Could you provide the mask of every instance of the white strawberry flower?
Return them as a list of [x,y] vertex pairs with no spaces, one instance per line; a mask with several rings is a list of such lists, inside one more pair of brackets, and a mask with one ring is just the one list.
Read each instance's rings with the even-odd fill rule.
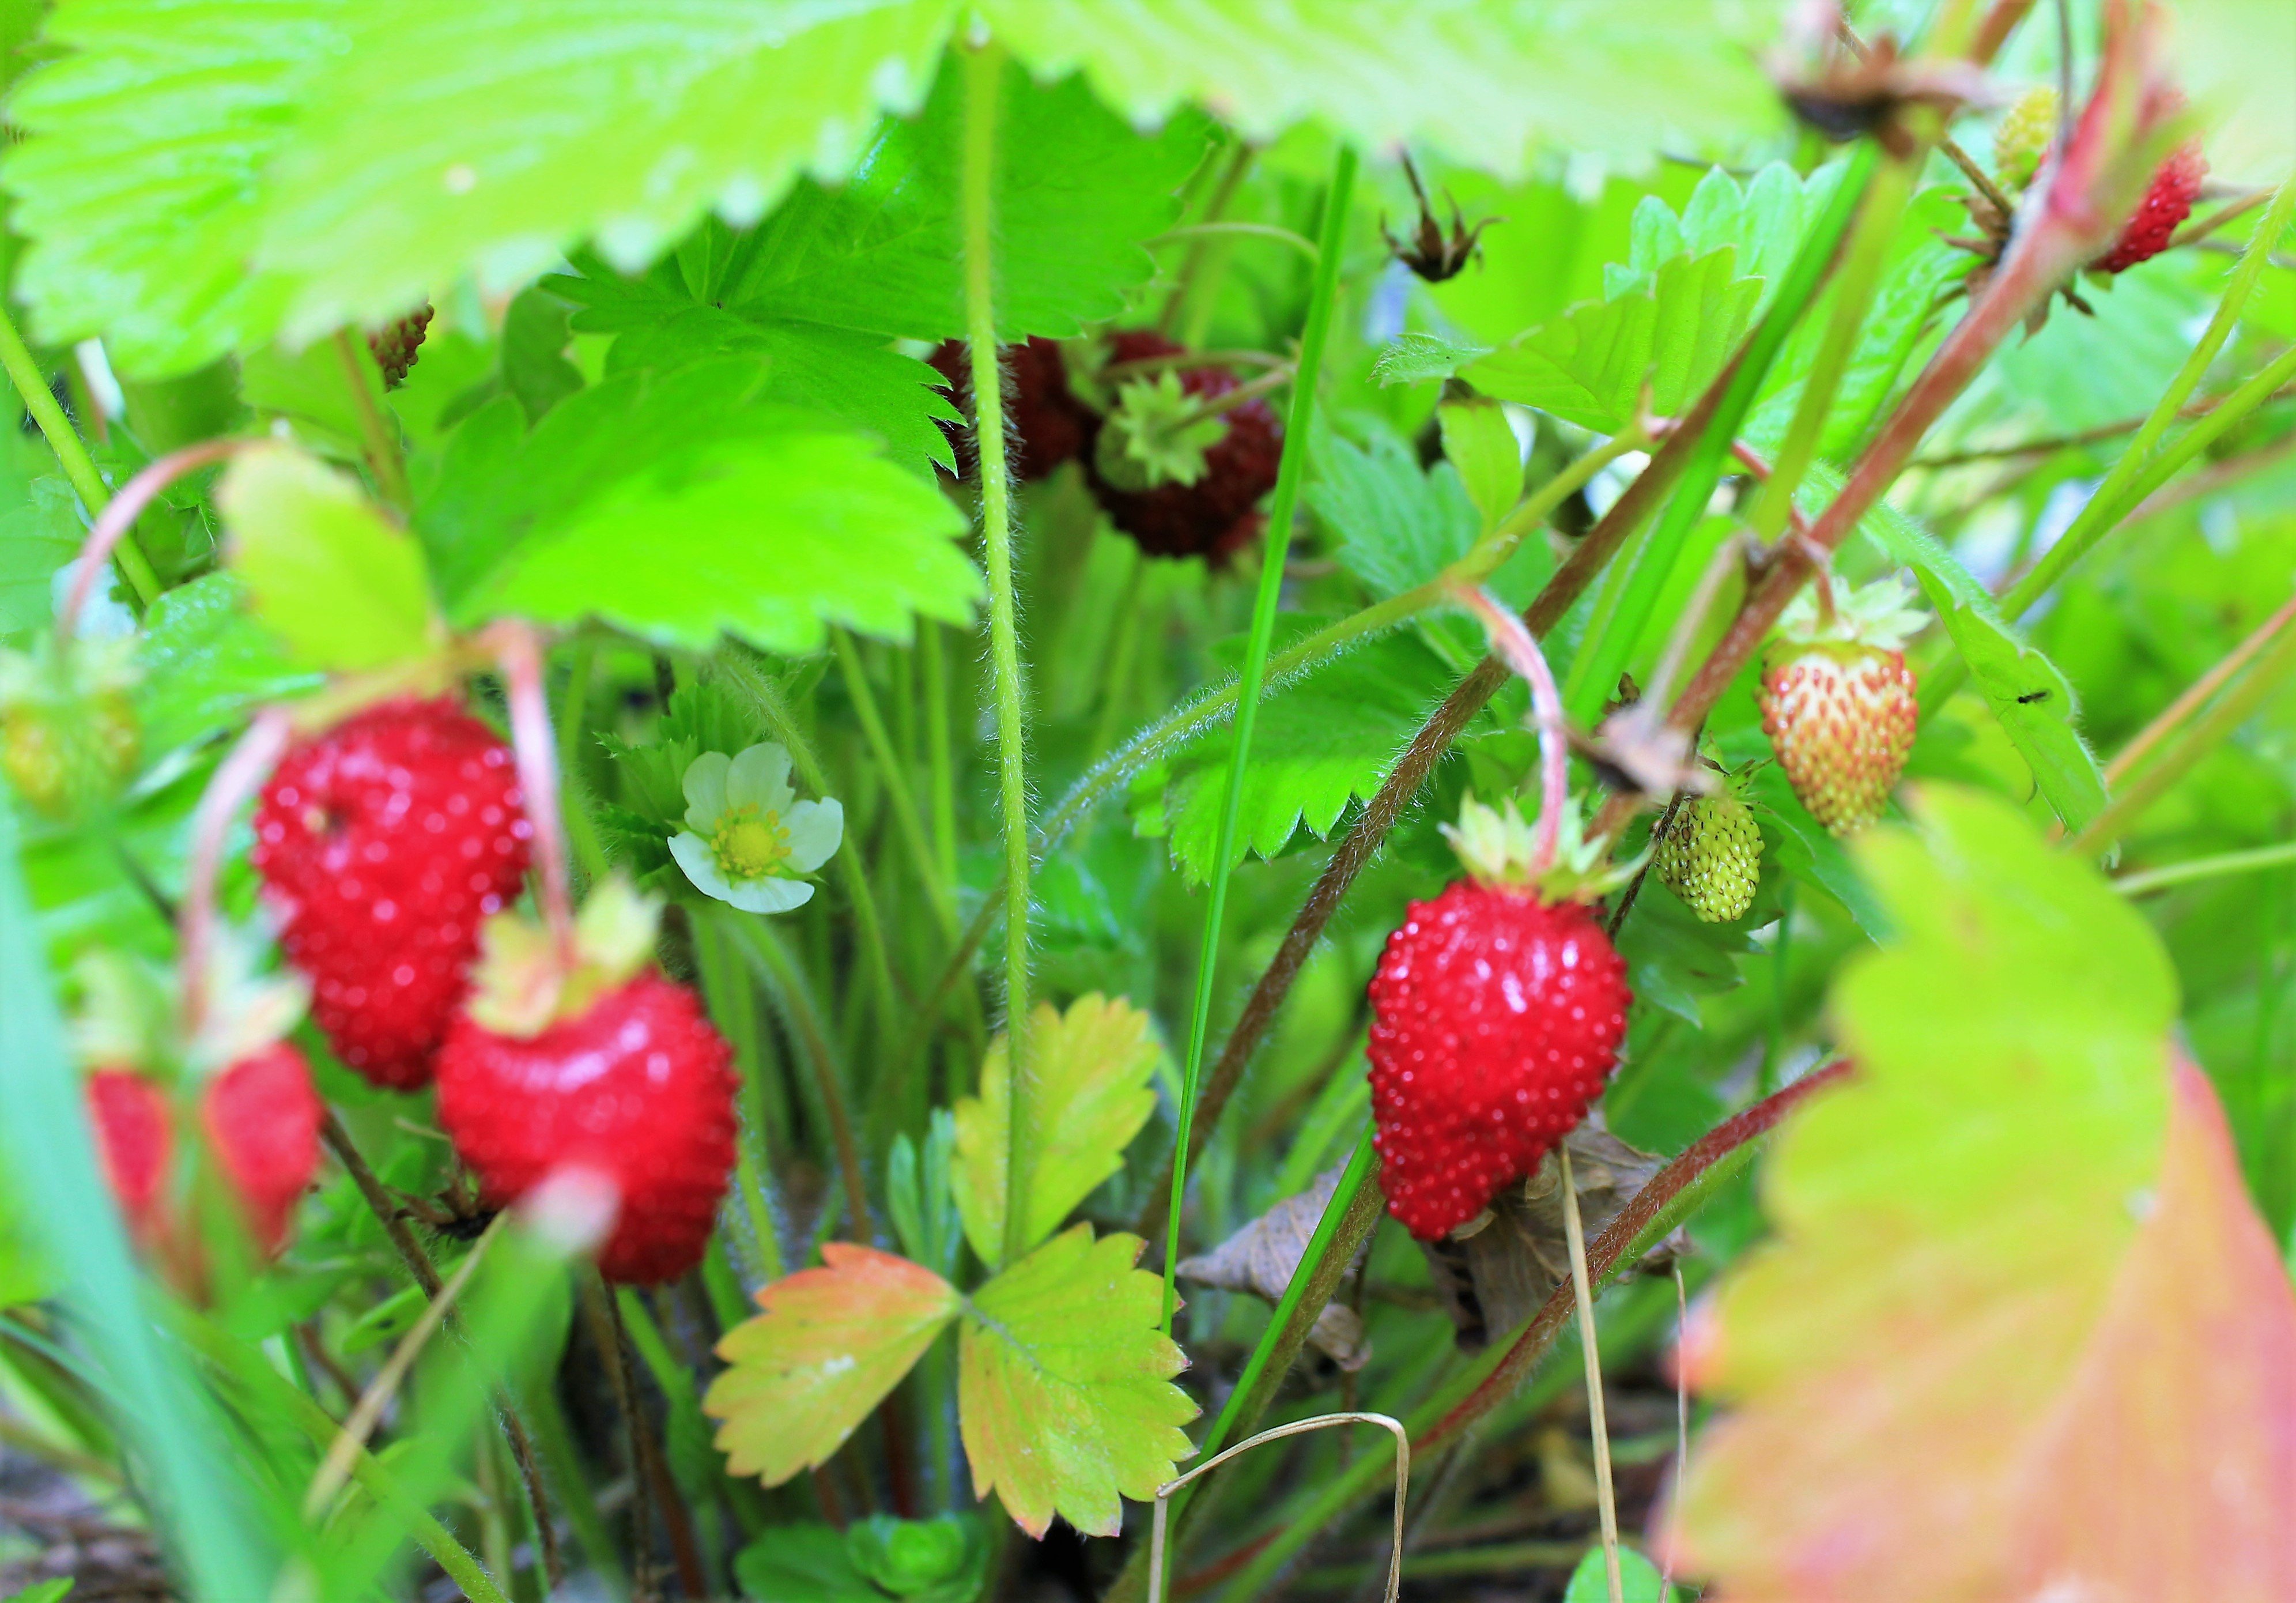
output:
[[815,887],[805,880],[834,853],[842,841],[842,805],[833,798],[798,802],[788,778],[791,758],[781,744],[760,744],[731,757],[718,752],[704,752],[688,766],[683,777],[686,830],[669,839],[668,849],[692,883],[705,894],[748,912],[774,913],[792,910],[810,900]]

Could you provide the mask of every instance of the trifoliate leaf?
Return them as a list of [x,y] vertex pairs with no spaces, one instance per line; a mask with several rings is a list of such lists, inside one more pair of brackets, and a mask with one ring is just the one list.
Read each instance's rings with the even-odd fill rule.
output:
[[465,624],[505,612],[563,623],[594,615],[661,643],[703,650],[726,633],[789,654],[818,649],[831,622],[883,637],[906,638],[915,613],[962,624],[983,590],[979,575],[954,542],[965,530],[964,514],[935,488],[886,459],[871,439],[811,415],[758,401],[756,362],[722,359],[665,374],[642,372],[611,380],[562,401],[529,434],[520,434],[515,407],[498,399],[464,423],[422,481],[416,522],[434,551],[452,614]]
[[974,1293],[960,1336],[960,1425],[978,1498],[995,1491],[1018,1525],[1040,1537],[1056,1513],[1086,1535],[1115,1535],[1122,1526],[1120,1496],[1146,1501],[1193,1448],[1180,1427],[1199,1412],[1194,1403],[1169,1381],[1186,1363],[1178,1347],[1158,1331],[1162,1287],[1158,1278],[1134,1268],[1144,1243],[1121,1233],[1095,1242],[1090,1226],[1080,1224],[1037,1249]]
[[[1042,1003],[1033,1012],[1029,1044],[1032,1139],[1037,1143],[1029,1171],[1028,1248],[1048,1237],[1088,1194],[1121,1166],[1125,1149],[1156,1106],[1150,1079],[1160,1054],[1148,1015],[1125,999],[1092,993],[1075,999],[1064,1015]],[[993,1269],[1003,1262],[1010,1119],[1009,1039],[1001,1033],[991,1041],[982,1065],[980,1095],[956,1104],[954,1187],[967,1239],[984,1264]]]
[[2206,1079],[2171,1060],[2177,979],[2157,936],[2090,867],[2054,851],[2008,802],[1940,785],[1917,793],[1918,831],[1883,826],[1859,839],[1857,851],[1901,934],[1838,980],[1832,1003],[1857,1073],[1793,1116],[1763,1171],[1774,1243],[1727,1273],[1699,1379],[1731,1408],[1691,1452],[1675,1533],[1677,1563],[1739,1596],[1872,1599],[1875,1603],[2031,1595],[2059,1575],[2101,1597],[2275,1597],[2291,1579],[2284,1511],[2296,1498],[2296,1415],[2257,1400],[2296,1396],[2296,1300],[2268,1232],[2254,1215]]
[[962,1305],[955,1289],[932,1272],[873,1248],[831,1241],[823,1246],[824,1266],[788,1276],[758,1294],[763,1311],[725,1335],[716,1349],[728,1367],[712,1384],[703,1401],[704,1411],[723,1422],[715,1439],[734,1474],[756,1475],[773,1486],[825,1461],[908,1370]]
[[[1146,136],[1099,104],[1079,81],[1038,86],[1016,67],[1006,71],[998,114],[995,195],[998,331],[1004,339],[1073,335],[1124,310],[1128,292],[1147,281],[1154,267],[1142,243],[1169,226],[1177,214],[1177,190],[1202,158],[1207,133],[1201,119],[1186,115]],[[945,68],[920,119],[889,123],[850,179],[836,189],[804,185],[760,226],[745,269],[728,277],[722,298],[730,308],[887,335],[936,341],[964,332],[959,171],[964,113],[963,76],[954,62]]]
[[289,644],[299,664],[341,671],[369,670],[420,656],[431,646],[434,625],[423,550],[387,520],[355,481],[288,444],[265,443],[237,456],[217,488],[217,498],[230,535],[230,566],[245,583],[262,623]]
[[1772,43],[1767,32],[1746,33],[1755,16],[1709,0],[1564,0],[1564,4],[1447,4],[1433,7],[1410,0],[1172,0],[1113,8],[1087,0],[984,0],[979,8],[992,32],[1042,76],[1082,66],[1099,95],[1138,124],[1155,123],[1185,100],[1211,105],[1256,144],[1308,117],[1371,150],[1429,144],[1462,161],[1508,176],[1521,171],[1543,141],[1638,160],[1677,140],[1700,145],[1777,120],[1776,103],[1750,46]]

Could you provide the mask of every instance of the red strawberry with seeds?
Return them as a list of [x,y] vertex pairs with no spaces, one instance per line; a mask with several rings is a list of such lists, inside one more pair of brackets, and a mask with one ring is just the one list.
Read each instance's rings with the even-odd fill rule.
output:
[[597,1262],[608,1281],[648,1284],[676,1278],[700,1262],[735,1159],[735,1081],[729,1050],[692,991],[664,977],[649,964],[657,908],[615,880],[594,891],[578,925],[578,960],[569,968],[542,931],[509,915],[489,922],[477,988],[439,1056],[438,1117],[496,1206],[514,1203],[561,1167],[583,1166],[612,1180],[619,1192],[619,1213]]
[[275,1255],[288,1243],[293,1209],[311,1184],[319,1164],[319,1130],[324,1113],[302,1053],[287,1042],[277,1041],[235,1062],[204,1084],[201,1100],[201,1122],[209,1142],[262,1251]]
[[1863,588],[1828,611],[1829,581],[1821,576],[1818,588],[1798,597],[1780,619],[1779,634],[1766,654],[1760,696],[1763,727],[1796,795],[1816,820],[1836,836],[1853,834],[1877,819],[1911,751],[1919,721],[1914,678],[1905,662],[1901,645],[1928,621],[1907,605],[1907,591],[1894,579]]
[[2112,249],[2092,265],[2097,270],[2115,275],[2161,253],[2192,211],[2209,169],[2198,142],[2189,142],[2177,148],[2154,173],[2142,202]]
[[130,1068],[99,1068],[86,1078],[84,1094],[103,1177],[140,1251],[155,1254],[171,1233],[168,1187],[174,1153],[171,1109],[165,1090]]
[[429,1079],[432,1060],[465,991],[481,922],[514,899],[528,867],[529,834],[510,750],[488,728],[449,701],[402,698],[372,707],[290,750],[260,795],[252,856],[290,959],[313,980],[313,1016],[343,1061],[381,1088],[412,1090]]
[[1534,1173],[1545,1155],[1580,1121],[1615,1065],[1631,999],[1624,966],[1582,895],[1595,889],[1588,853],[1567,818],[1558,868],[1535,887],[1529,880],[1530,834],[1510,802],[1503,817],[1470,801],[1453,840],[1473,873],[1430,900],[1414,902],[1387,943],[1369,989],[1374,1016],[1367,1048],[1383,1188],[1390,1213],[1421,1241],[1439,1238],[1478,1215],[1504,1186]]
[[[1088,482],[1113,523],[1151,555],[1226,562],[1265,527],[1257,504],[1275,486],[1283,431],[1273,409],[1257,398],[1208,414],[1206,405],[1242,387],[1226,367],[1204,364],[1126,379],[1114,390],[1107,414],[1095,426],[1087,463]],[[1184,354],[1184,348],[1149,331],[1122,331],[1108,337],[1104,358],[1110,366]]]
[[[1069,387],[1065,356],[1057,341],[1033,336],[1022,343],[1004,347],[1002,358],[1008,389],[1006,409],[1006,444],[1013,477],[1025,482],[1042,479],[1085,450],[1094,421]],[[945,341],[927,360],[947,382],[961,410],[972,415],[969,349],[962,341]],[[944,423],[959,452],[972,451],[971,434]],[[959,457],[969,478],[972,464]]]

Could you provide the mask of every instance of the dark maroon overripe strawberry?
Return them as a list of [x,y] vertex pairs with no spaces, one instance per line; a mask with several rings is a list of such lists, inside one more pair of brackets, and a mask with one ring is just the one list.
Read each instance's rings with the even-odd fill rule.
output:
[[[1089,484],[1113,523],[1151,555],[1226,562],[1265,528],[1259,503],[1275,483],[1283,430],[1274,411],[1259,397],[1207,415],[1204,405],[1241,387],[1234,372],[1207,364],[1116,381],[1112,385],[1109,413],[1096,423],[1086,464]],[[1107,337],[1105,366],[1182,354],[1184,348],[1151,331],[1121,331]]]
[[[1080,454],[1088,443],[1093,420],[1070,389],[1063,352],[1057,342],[1038,336],[1002,351],[1007,392],[1005,411],[1007,456],[1014,477],[1023,482],[1042,479]],[[965,343],[954,340],[944,342],[927,360],[948,381],[955,402],[969,421],[972,414],[970,360]],[[972,475],[973,446],[970,428],[944,424],[967,477]]]
[[429,1079],[433,1056],[463,995],[482,921],[514,898],[528,867],[529,830],[510,751],[488,727],[448,701],[406,698],[374,705],[288,752],[260,796],[252,857],[290,960],[313,981],[312,1015],[343,1062],[381,1088],[411,1090]]
[[450,1032],[437,1067],[438,1117],[495,1206],[513,1204],[562,1169],[586,1169],[612,1182],[619,1197],[616,1223],[597,1255],[600,1270],[610,1282],[650,1284],[677,1278],[700,1262],[735,1159],[735,1081],[728,1048],[693,992],[650,966],[657,906],[636,898],[621,881],[607,880],[592,894],[578,923],[577,959],[570,968],[545,933],[511,914],[488,921],[486,952],[468,1007]]
[[1382,1188],[1390,1213],[1422,1241],[1439,1238],[1477,1216],[1505,1185],[1534,1173],[1544,1156],[1581,1120],[1614,1066],[1631,999],[1624,966],[1588,904],[1576,898],[1597,882],[1586,875],[1592,859],[1572,838],[1548,875],[1534,884],[1526,870],[1530,836],[1510,804],[1504,817],[1470,801],[1454,840],[1472,873],[1431,900],[1412,902],[1403,925],[1390,936],[1369,989],[1374,1015],[1367,1047]]
[[427,303],[416,310],[366,334],[370,350],[381,371],[385,390],[398,388],[416,361],[428,327],[435,314],[432,307]]

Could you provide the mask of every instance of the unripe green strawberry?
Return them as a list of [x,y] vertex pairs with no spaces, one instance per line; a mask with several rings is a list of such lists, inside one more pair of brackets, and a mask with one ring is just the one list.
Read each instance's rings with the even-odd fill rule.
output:
[[1899,648],[1927,620],[1906,605],[1908,596],[1898,580],[1887,580],[1845,596],[1827,617],[1812,591],[1805,591],[1780,619],[1780,634],[1766,655],[1760,697],[1763,727],[1797,796],[1817,821],[1837,836],[1853,834],[1878,818],[1913,746],[1918,715],[1913,678]]
[[1727,787],[1712,796],[1693,797],[1679,807],[1655,846],[1654,867],[1660,879],[1704,923],[1729,922],[1742,917],[1751,904],[1759,880],[1760,835],[1749,807]]
[[2044,86],[2029,89],[2013,103],[1994,132],[1995,177],[2005,189],[2021,192],[2030,185],[2054,137],[2059,120],[2058,95],[2054,88]]
[[70,641],[60,649],[44,639],[32,654],[0,654],[0,769],[27,802],[51,817],[64,818],[117,789],[133,774],[140,747],[139,727],[127,693],[134,678],[129,641]]

